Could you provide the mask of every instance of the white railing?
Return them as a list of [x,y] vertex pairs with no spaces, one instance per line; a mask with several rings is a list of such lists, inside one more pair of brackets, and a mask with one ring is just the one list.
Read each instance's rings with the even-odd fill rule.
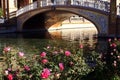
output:
[[108,12],[109,12],[110,7],[110,3],[101,1],[95,2],[83,1],[78,2],[77,0],[77,2],[73,2],[73,5],[78,5],[86,7],[89,7],[101,10]]
[[62,5],[67,6],[73,5],[76,6],[80,6],[89,7],[97,9],[104,11],[109,12],[110,6],[109,2],[100,1],[96,2],[92,2],[88,0],[89,1],[83,0],[84,1],[79,0],[75,1],[77,0],[71,0],[70,4],[68,1],[64,0],[54,0],[54,2],[51,2],[51,0],[43,0],[38,2],[37,1],[20,9],[16,12],[16,16],[18,16],[28,11],[35,9],[39,7],[52,6]]
[[24,7],[20,9],[16,12],[16,16],[22,15],[21,14],[31,10],[33,10],[37,8],[37,2],[35,2],[31,4]]

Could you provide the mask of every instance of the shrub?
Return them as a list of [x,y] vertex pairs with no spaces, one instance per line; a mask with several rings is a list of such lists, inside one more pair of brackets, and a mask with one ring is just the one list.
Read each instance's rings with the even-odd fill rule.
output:
[[70,50],[67,48],[63,48],[47,46],[47,47],[43,49],[45,50],[38,55],[34,54],[27,55],[20,51],[11,47],[5,47],[3,51],[3,54],[6,59],[5,61],[6,63],[6,67],[4,67],[3,72],[4,79],[6,78],[10,80],[14,80],[12,79],[19,80],[19,79],[22,80],[40,80],[45,79],[52,80],[56,79],[55,80],[59,79],[62,80],[66,80],[71,79],[69,80],[74,80],[78,79],[79,80],[85,75],[86,75],[94,70],[93,67],[88,66],[84,57],[83,56],[83,47],[78,48],[75,50]]
[[108,39],[108,51],[107,49],[106,53],[104,53],[100,54],[101,61],[102,61],[104,65],[104,70],[107,72],[105,73],[112,77],[109,78],[112,80],[118,80],[120,73],[120,40],[115,38],[113,39]]

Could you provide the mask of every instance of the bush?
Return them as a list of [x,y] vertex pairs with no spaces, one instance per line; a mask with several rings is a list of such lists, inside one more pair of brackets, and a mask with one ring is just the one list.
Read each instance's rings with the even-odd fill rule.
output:
[[84,57],[83,56],[83,48],[82,46],[79,48],[75,50],[70,50],[66,48],[63,48],[47,46],[47,47],[43,49],[45,50],[38,55],[34,54],[26,55],[22,52],[19,52],[19,50],[13,48],[8,46],[9,47],[5,47],[3,51],[3,54],[6,59],[5,62],[6,67],[4,67],[3,72],[4,79],[15,80],[29,80],[40,80],[44,79],[51,80],[58,80],[56,79],[63,80],[80,80],[81,78],[94,70],[93,67],[88,66]]
[[120,73],[120,40],[115,38],[113,39],[108,39],[108,51],[107,49],[106,53],[104,53],[100,54],[101,61],[102,61],[104,66],[104,70],[105,70],[107,75],[111,76],[109,80],[118,80],[118,77],[120,79],[119,77]]

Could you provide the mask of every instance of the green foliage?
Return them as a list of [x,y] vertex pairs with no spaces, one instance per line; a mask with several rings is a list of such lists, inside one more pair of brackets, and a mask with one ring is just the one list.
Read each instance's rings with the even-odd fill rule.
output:
[[120,80],[120,76],[116,75],[113,75],[111,79],[112,80]]
[[117,75],[120,75],[120,68],[119,70],[120,64],[120,52],[119,54],[120,48],[120,40],[115,38],[113,39],[109,39],[108,42],[108,48],[106,52],[107,53],[101,53],[100,56],[100,60],[102,61],[103,65],[103,71],[106,73],[103,75],[107,76],[108,80],[120,80],[119,76]]

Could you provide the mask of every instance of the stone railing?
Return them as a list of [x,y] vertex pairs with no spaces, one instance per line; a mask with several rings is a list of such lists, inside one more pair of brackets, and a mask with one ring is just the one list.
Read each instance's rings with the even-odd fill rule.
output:
[[54,2],[51,2],[51,0],[41,0],[43,1],[38,1],[37,3],[37,1],[20,9],[16,12],[16,16],[18,16],[28,11],[33,10],[39,7],[52,6],[56,6],[61,5],[68,6],[72,5],[77,6],[89,7],[97,9],[104,11],[109,12],[110,6],[109,2],[97,1],[99,2],[94,2],[83,0],[84,1],[74,0],[69,0],[71,1],[67,0],[69,1],[59,0],[54,0]]

